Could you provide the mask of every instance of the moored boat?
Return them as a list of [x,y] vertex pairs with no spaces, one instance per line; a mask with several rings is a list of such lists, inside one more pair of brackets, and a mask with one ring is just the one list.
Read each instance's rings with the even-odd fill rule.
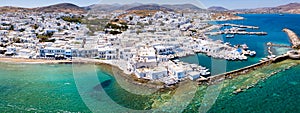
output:
[[226,38],[234,38],[234,35],[226,35]]
[[254,57],[256,54],[256,52],[254,51],[252,51],[248,54],[252,57]]

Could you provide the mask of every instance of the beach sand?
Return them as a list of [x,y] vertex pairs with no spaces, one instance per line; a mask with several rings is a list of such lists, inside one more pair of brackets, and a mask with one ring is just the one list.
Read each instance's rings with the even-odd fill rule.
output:
[[119,66],[115,64],[111,61],[101,60],[96,59],[80,58],[75,58],[72,60],[57,60],[39,59],[35,59],[17,58],[1,58],[0,56],[0,63],[6,63],[25,64],[71,64],[73,63],[78,64],[76,63],[83,64],[94,64],[101,67],[101,69],[113,76],[114,76],[119,79],[121,79],[117,81],[119,82],[122,80],[124,80],[127,82],[132,83],[131,86],[134,85],[139,87],[139,88],[143,87],[148,88],[159,89],[163,88],[163,85],[160,83],[152,82],[148,82],[148,80],[139,79],[135,76],[131,74],[125,73],[124,72]]
[[33,59],[17,58],[0,58],[0,62],[9,63],[19,63],[34,64],[57,64],[68,63],[72,63],[72,61],[70,60],[55,60],[39,59]]

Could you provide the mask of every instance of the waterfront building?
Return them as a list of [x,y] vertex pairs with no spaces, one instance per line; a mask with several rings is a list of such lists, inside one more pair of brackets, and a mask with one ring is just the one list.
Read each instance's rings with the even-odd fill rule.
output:
[[49,47],[47,47],[43,49],[40,49],[40,57],[44,57],[53,58],[59,55],[65,56],[65,49],[61,48]]
[[120,59],[123,59],[127,61],[132,58],[133,58],[133,56],[137,54],[137,50],[135,48],[131,47],[126,47],[128,48],[120,48],[119,51],[119,55]]
[[135,69],[142,68],[152,68],[156,66],[157,66],[157,61],[156,57],[155,50],[153,47],[143,46],[145,47],[140,47],[137,52],[137,55],[134,55],[130,62],[132,62],[133,66]]
[[109,47],[106,47],[102,48],[98,48],[98,58],[108,60],[117,59],[117,50],[114,48]]
[[16,47],[10,46],[5,48],[8,50],[4,53],[6,56],[10,56],[15,55],[17,50]]

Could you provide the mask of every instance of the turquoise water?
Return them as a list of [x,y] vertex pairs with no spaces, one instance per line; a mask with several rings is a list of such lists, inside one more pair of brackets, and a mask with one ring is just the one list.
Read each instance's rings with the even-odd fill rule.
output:
[[[86,112],[90,112],[88,108],[82,100],[74,80],[72,65],[70,64],[48,65],[10,64],[0,63],[0,104],[0,112],[17,112],[22,111],[45,112],[75,112],[79,111]],[[97,70],[97,77],[103,88],[106,92],[111,98],[111,99],[125,107],[137,109],[144,109],[145,103],[150,102],[148,96],[141,96],[132,94],[126,91],[119,86],[114,79],[114,78],[107,73],[102,71],[100,67],[95,67]],[[97,96],[99,88],[97,88],[98,83],[91,87],[87,87],[87,92],[92,100],[92,101],[96,101],[100,98]],[[83,75],[78,79],[83,79],[89,80],[88,75]],[[90,65],[82,65],[87,67]],[[136,104],[131,104],[134,102]]]
[[[80,96],[74,80],[72,65],[68,64],[50,65],[28,65],[6,64],[0,63],[0,100],[0,112],[91,112],[88,107],[82,99],[83,98],[87,98],[89,99],[88,103],[99,102],[105,102],[98,93],[100,92],[97,87],[97,84],[89,86],[89,79],[88,75],[80,75],[83,77],[76,79],[88,80],[85,87],[88,97],[84,97]],[[230,94],[227,90],[233,87],[224,87],[212,107],[208,112],[259,112],[296,112],[300,110],[299,104],[300,84],[300,64],[298,66],[286,71],[273,76],[268,79],[264,82],[259,82],[258,86],[237,95]],[[149,96],[133,94],[121,88],[112,76],[102,70],[101,67],[96,66],[97,76],[107,95],[118,104],[124,107],[137,110],[150,109],[154,99],[159,99],[162,97],[150,95]],[[200,105],[204,105],[201,101],[191,102],[184,112],[197,112]],[[195,100],[203,98],[204,90],[199,89],[194,99]],[[106,104],[106,106],[96,106],[101,111],[101,109],[109,108],[112,104]],[[112,109],[105,112],[116,112]],[[84,67],[90,65],[81,65]],[[268,69],[265,73],[269,72]]]
[[300,111],[300,105],[299,107],[300,99],[300,72],[300,65],[291,69],[271,77],[264,82],[260,82],[257,86],[247,91],[234,96],[227,96],[219,98],[210,110],[209,113],[222,112],[256,112],[260,113],[264,112],[275,113],[296,113]]
[[[103,93],[107,94],[110,98],[122,107],[136,110],[151,109],[153,102],[165,98],[169,98],[166,96],[162,96],[158,93],[153,93],[150,95],[141,95],[132,93],[125,89],[107,72],[100,66],[82,64],[79,70],[75,70],[75,72],[80,71],[80,76],[75,76],[73,69],[73,65],[69,64],[57,64],[53,65],[39,64],[32,65],[28,64],[14,64],[0,63],[0,112],[92,112],[90,103],[105,102],[99,106],[93,106],[99,109],[109,113],[119,111],[113,105],[105,100],[102,96]],[[277,113],[288,112],[299,112],[300,94],[300,67],[299,65],[289,70],[276,74],[263,82],[259,82],[257,86],[237,95],[233,95],[227,91],[233,87],[229,86],[223,88],[216,101],[208,111],[212,113],[219,112],[273,112]],[[283,16],[273,15],[243,15],[247,20],[232,21],[231,23],[260,26],[259,31],[266,31],[270,34],[266,36],[238,36],[233,39],[225,39],[234,44],[246,43],[250,48],[258,52],[257,56],[244,62],[228,62],[227,70],[231,70],[240,67],[257,62],[259,58],[267,55],[264,43],[270,41],[283,44],[289,44],[286,34],[280,30],[284,27],[288,27],[300,35],[300,15],[287,15]],[[200,86],[193,100],[183,112],[198,112],[199,107],[208,103],[201,103],[204,93],[205,86]],[[192,56],[185,59],[191,62],[210,65],[211,58],[200,54],[197,56]],[[77,80],[85,81],[83,84],[79,85]],[[91,66],[94,70],[96,74],[90,73]],[[264,70],[263,72],[267,74],[273,70]],[[91,83],[96,79],[100,83]],[[243,84],[242,79],[241,82],[231,84]],[[99,86],[100,84],[103,88],[103,92]],[[77,89],[83,87],[84,91]],[[189,92],[183,92],[188,94]]]
[[[239,15],[245,17],[245,20],[240,20],[224,21],[213,23],[215,24],[219,24],[228,23],[246,25],[257,26],[260,28],[256,30],[247,29],[247,31],[253,31],[258,32],[263,31],[268,33],[269,34],[265,36],[247,35],[237,35],[233,38],[225,38],[225,35],[221,36],[213,36],[210,38],[217,39],[223,39],[224,42],[228,42],[233,45],[242,44],[247,44],[250,50],[253,50],[257,52],[257,55],[254,57],[248,57],[248,61],[228,61],[226,67],[225,67],[227,71],[238,69],[242,67],[248,66],[252,64],[257,63],[260,59],[265,57],[268,56],[267,47],[266,43],[269,42],[280,44],[290,45],[288,36],[287,36],[285,32],[281,32],[283,28],[288,28],[294,31],[295,33],[300,34],[300,15],[292,14],[287,14],[283,16],[279,16],[278,14],[247,14],[243,15]],[[211,68],[211,64],[212,59],[211,58],[201,54],[198,54],[198,55],[181,58],[180,60],[191,63],[195,63],[198,64]],[[286,49],[282,48],[281,51],[275,51],[275,54],[280,54],[285,53]]]

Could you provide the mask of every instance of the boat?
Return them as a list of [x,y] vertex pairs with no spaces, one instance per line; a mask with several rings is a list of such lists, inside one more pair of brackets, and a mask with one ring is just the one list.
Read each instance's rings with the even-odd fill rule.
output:
[[254,51],[252,51],[248,54],[252,57],[256,55],[256,52]]
[[268,61],[268,58],[263,58],[260,60],[264,61]]
[[243,28],[239,28],[236,30],[241,31],[245,31],[247,30]]
[[226,38],[234,38],[234,35],[226,35]]
[[241,45],[241,47],[245,50],[247,50],[249,47],[245,44]]
[[274,55],[270,55],[266,57],[269,59],[271,59],[277,57]]
[[284,14],[279,14],[279,16],[284,16]]

